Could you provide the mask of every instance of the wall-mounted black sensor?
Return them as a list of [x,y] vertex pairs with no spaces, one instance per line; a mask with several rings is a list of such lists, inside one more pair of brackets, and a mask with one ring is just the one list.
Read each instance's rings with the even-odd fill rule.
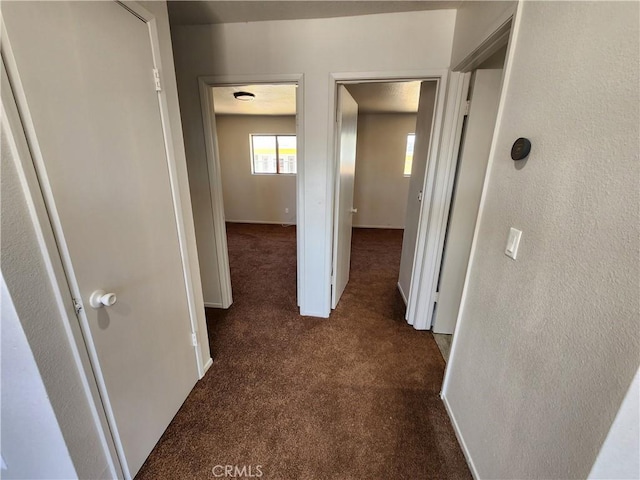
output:
[[526,158],[529,154],[531,150],[531,142],[526,138],[521,137],[516,140],[513,145],[511,151],[511,158],[515,161],[522,160]]

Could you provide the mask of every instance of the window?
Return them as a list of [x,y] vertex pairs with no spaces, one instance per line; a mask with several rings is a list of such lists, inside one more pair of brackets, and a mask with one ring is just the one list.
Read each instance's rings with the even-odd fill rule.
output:
[[404,176],[410,176],[411,174],[413,157],[415,141],[415,135],[416,134],[412,133],[407,135],[407,142],[405,158],[404,169]]
[[297,174],[297,144],[295,135],[251,135],[252,165],[252,174]]

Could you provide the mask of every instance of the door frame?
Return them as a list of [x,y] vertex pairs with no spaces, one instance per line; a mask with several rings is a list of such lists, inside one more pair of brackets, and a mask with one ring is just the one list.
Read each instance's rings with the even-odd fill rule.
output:
[[[33,209],[43,256],[50,267],[51,277],[61,314],[65,318],[70,344],[75,350],[75,363],[85,387],[88,403],[93,415],[101,444],[113,476],[127,480],[132,479],[118,431],[95,346],[91,334],[80,292],[64,237],[61,223],[39,145],[36,131],[4,21],[0,13],[2,70],[3,87],[9,84],[13,105],[2,96],[2,108],[8,112],[12,134],[18,127],[23,131],[28,155],[20,155],[24,188]],[[212,363],[211,358],[203,359],[199,344],[208,341],[206,332],[199,332],[198,325],[199,302],[195,294],[194,283],[201,280],[194,277],[190,262],[195,245],[190,245],[180,192],[185,189],[186,179],[178,170],[172,134],[172,130],[178,126],[171,124],[167,93],[162,86],[157,94],[172,201],[186,293],[191,332],[194,337],[194,361],[198,376],[202,378]],[[114,2],[142,21],[147,24],[154,68],[158,71],[160,85],[166,85],[162,63],[158,23],[155,15],[135,1],[123,0]]]
[[303,209],[299,207],[304,205],[304,131],[304,74],[259,74],[253,75],[244,74],[240,75],[206,75],[198,77],[199,88],[205,143],[206,157],[213,223],[216,256],[218,260],[218,274],[221,291],[221,304],[204,303],[208,307],[229,309],[233,301],[226,230],[221,168],[216,127],[212,87],[221,86],[242,86],[258,84],[275,85],[296,85],[296,131],[297,153],[296,196],[297,302],[298,307],[303,294],[304,255],[301,248],[304,243],[304,222]]
[[431,207],[437,197],[433,194],[439,191],[441,179],[437,172],[441,170],[440,159],[443,141],[450,135],[445,121],[452,89],[450,85],[450,72],[446,69],[389,72],[347,72],[330,74],[330,101],[334,106],[334,114],[329,119],[329,144],[334,157],[328,164],[327,198],[331,198],[331,215],[327,217],[326,230],[329,236],[330,253],[327,257],[329,261],[328,269],[329,301],[331,297],[333,258],[335,254],[332,241],[335,227],[336,180],[339,159],[335,149],[337,138],[337,128],[335,120],[338,112],[338,101],[337,97],[338,85],[361,83],[378,83],[400,81],[437,81],[436,99],[432,123],[427,168],[423,182],[423,201],[421,202],[417,236],[411,278],[411,285],[408,293],[406,319],[415,329],[426,330],[431,326],[420,307],[426,302],[423,286],[425,277],[433,276],[433,267],[428,262],[433,243],[431,226],[437,222],[436,212]]
[[[470,270],[475,256],[482,214],[485,206],[487,191],[492,165],[495,159],[497,140],[496,132],[500,129],[509,82],[511,75],[522,11],[520,2],[514,10],[498,28],[482,42],[464,59],[455,67],[462,75],[472,71],[506,43],[507,49],[504,65],[495,126],[482,188],[482,192],[476,219],[469,258],[466,269],[464,283],[449,356],[449,360],[446,364],[440,396],[451,419],[457,437],[460,442],[472,472],[476,472],[473,463],[468,455],[464,440],[460,435],[456,419],[453,415],[446,396],[451,374],[451,366],[455,359],[458,342],[458,333],[460,328],[468,286]],[[462,139],[460,135],[456,140],[456,151],[460,146]]]

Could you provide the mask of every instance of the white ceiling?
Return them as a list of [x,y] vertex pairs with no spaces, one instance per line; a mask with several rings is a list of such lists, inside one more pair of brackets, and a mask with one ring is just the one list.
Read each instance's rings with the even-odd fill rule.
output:
[[410,82],[363,83],[346,85],[346,87],[358,105],[360,113],[413,113],[417,112],[419,99],[420,81],[412,81]]
[[[244,85],[242,86],[232,86],[212,87],[216,114],[237,115],[296,115],[296,85]],[[419,99],[420,81],[414,81],[403,82],[370,83],[350,84],[346,86],[358,104],[360,113],[417,113]],[[255,99],[248,101],[240,101],[234,98],[233,93],[239,91],[245,91],[255,94]]]
[[215,0],[201,1],[178,0],[167,2],[171,25],[192,25],[299,19],[326,18],[396,12],[448,9],[456,9],[462,4],[462,0],[443,0],[439,1],[421,0],[415,1],[395,0],[388,1],[380,0],[345,0],[341,1],[325,0],[308,1],[304,0],[273,1]]
[[[234,86],[212,87],[213,92],[215,113],[220,114],[245,115],[295,115],[296,111],[296,85],[245,85],[243,86]],[[234,98],[233,93],[239,91],[245,91],[255,94],[255,99],[248,101],[241,101]]]

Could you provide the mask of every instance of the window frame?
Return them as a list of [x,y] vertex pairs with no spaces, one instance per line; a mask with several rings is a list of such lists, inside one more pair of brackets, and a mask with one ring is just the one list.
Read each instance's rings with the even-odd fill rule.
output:
[[411,172],[407,173],[405,173],[406,168],[406,164],[407,154],[409,142],[409,138],[412,134],[414,138],[413,149],[413,150],[411,154],[411,164],[412,166],[414,156],[415,146],[415,141],[416,133],[414,132],[412,133],[410,132],[406,134],[406,136],[405,153],[403,167],[403,177],[408,178],[412,177],[411,176]]
[[[250,159],[251,175],[266,175],[289,176],[297,176],[297,164],[298,158],[297,145],[298,145],[296,133],[249,133],[250,153]],[[276,167],[276,172],[255,172],[254,144],[253,139],[254,136],[263,137],[275,137],[275,143]],[[279,153],[278,137],[294,137],[296,140],[296,153],[295,155],[296,173],[284,173],[280,172]]]

